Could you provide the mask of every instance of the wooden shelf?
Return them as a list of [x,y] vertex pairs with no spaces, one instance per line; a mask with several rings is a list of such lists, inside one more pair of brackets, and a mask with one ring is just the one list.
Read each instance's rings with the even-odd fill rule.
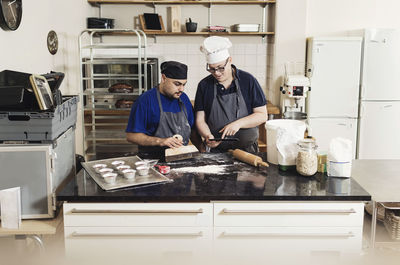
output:
[[91,115],[93,110],[94,112],[95,110],[96,115],[129,115],[130,113],[130,108],[129,110],[127,109],[103,109],[89,110],[85,109],[85,115]]
[[269,102],[267,104],[267,110],[268,114],[278,115],[280,114],[280,110],[279,107],[278,107],[274,105]]
[[202,0],[196,1],[167,1],[169,0],[164,1],[138,0],[88,0],[88,3],[93,4],[156,4],[163,5],[180,4],[184,5],[203,4],[210,4],[221,5],[228,4],[226,5],[235,4],[239,5],[242,4],[246,5],[251,4],[275,4],[276,2],[275,0],[271,1],[265,0],[267,1],[254,1],[250,0],[250,1],[241,0],[235,1],[237,0],[217,1],[206,1]]

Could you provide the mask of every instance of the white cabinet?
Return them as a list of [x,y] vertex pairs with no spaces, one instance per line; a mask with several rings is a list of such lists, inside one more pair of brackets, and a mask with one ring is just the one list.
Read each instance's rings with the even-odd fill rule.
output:
[[264,252],[280,251],[289,249],[301,253],[316,251],[356,252],[361,250],[363,219],[363,202],[306,202],[221,202],[199,203],[64,203],[65,242],[67,255],[75,257],[85,254],[88,246],[98,251],[97,257],[107,256],[107,249],[113,249],[114,254],[123,255],[127,258],[142,256],[160,259],[171,254],[175,257],[180,254],[194,258],[208,257],[210,253],[232,256],[247,253],[257,255]]
[[333,251],[346,252],[356,252],[361,250],[363,218],[363,203],[358,202],[252,202],[214,202],[214,251],[221,253],[228,253],[235,249],[251,253],[274,251],[281,251],[289,249],[293,252]]
[[215,203],[214,204],[214,226],[260,226],[307,227],[352,226],[358,226],[362,225],[363,219],[363,203],[332,203],[326,202],[322,203],[314,202],[281,202],[277,203],[273,202],[225,203]]
[[223,253],[228,253],[236,249],[248,254],[253,253],[261,253],[266,252],[271,253],[285,251],[290,249],[291,253],[295,254],[319,251],[356,252],[361,250],[362,226],[356,227],[276,227],[268,226],[266,227],[214,227],[214,252]]
[[65,226],[93,226],[102,227],[109,226],[113,227],[120,226],[168,226],[194,226],[211,227],[213,222],[212,204],[206,203],[184,203],[180,204],[168,203],[66,203],[64,206],[64,222]]
[[166,203],[64,203],[65,246],[67,257],[71,259],[79,257],[90,259],[94,256],[103,262],[111,253],[113,257],[138,259],[156,262],[170,255],[174,257],[181,255],[194,258],[208,256],[207,251],[210,251],[210,243],[212,239],[212,204],[206,203],[184,203],[180,204]]

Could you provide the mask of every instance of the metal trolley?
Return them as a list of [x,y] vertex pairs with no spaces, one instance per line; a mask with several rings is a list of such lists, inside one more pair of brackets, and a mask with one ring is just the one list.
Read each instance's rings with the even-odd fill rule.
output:
[[[83,151],[86,160],[106,158],[118,154],[134,152],[138,148],[126,142],[125,129],[129,115],[131,104],[144,92],[158,83],[158,60],[154,58],[148,58],[146,53],[147,45],[147,37],[143,31],[130,29],[87,29],[80,34],[79,41],[81,87],[80,91],[81,109],[83,125]],[[123,91],[109,91],[112,85],[121,84],[130,89]],[[126,102],[118,106],[118,101]],[[114,43],[117,37],[118,42]]]

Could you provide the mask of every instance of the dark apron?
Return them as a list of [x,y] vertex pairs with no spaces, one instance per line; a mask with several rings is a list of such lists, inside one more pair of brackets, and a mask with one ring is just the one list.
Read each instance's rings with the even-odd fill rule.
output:
[[[224,126],[234,121],[249,115],[237,78],[234,79],[237,91],[238,92],[222,95],[217,95],[217,84],[214,82],[214,97],[209,117],[208,116],[207,123],[211,132],[215,138],[221,137],[222,133],[218,133]],[[210,150],[213,152],[225,152],[231,149],[241,149],[248,152],[254,153],[258,153],[258,139],[259,135],[257,126],[253,128],[242,128],[233,136],[240,139],[238,142],[222,142],[215,148]]]
[[[191,128],[189,122],[188,122],[186,106],[184,104],[179,98],[178,101],[181,111],[176,113],[170,112],[164,112],[162,106],[159,89],[156,90],[157,98],[160,110],[160,118],[158,126],[156,131],[153,137],[166,138],[171,137],[176,134],[182,135],[183,139],[183,144],[187,145],[189,142],[191,132]],[[149,146],[139,146],[139,156],[143,158],[164,158],[164,151],[169,147]]]

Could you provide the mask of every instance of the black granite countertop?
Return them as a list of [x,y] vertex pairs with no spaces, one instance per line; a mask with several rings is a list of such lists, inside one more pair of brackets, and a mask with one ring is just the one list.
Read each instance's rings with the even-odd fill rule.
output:
[[206,202],[219,200],[224,201],[283,201],[368,201],[372,198],[353,178],[335,178],[319,173],[311,177],[302,177],[293,169],[286,171],[279,170],[277,166],[271,164],[269,168],[257,168],[238,161],[228,153],[220,154],[205,153],[193,159],[168,163],[171,167],[171,171],[167,176],[174,181],[170,183],[133,187],[120,190],[103,191],[83,169],[61,189],[57,196],[57,201],[84,202]]

